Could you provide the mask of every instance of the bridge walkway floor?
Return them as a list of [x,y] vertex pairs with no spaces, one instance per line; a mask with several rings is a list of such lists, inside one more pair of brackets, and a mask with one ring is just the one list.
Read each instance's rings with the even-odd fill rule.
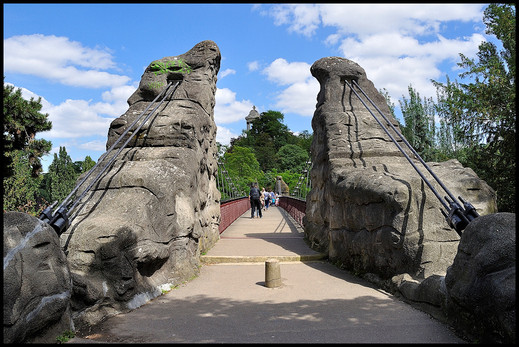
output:
[[[302,231],[281,208],[273,207],[263,213],[263,219],[250,219],[250,210],[246,212],[221,234],[221,238],[204,257],[199,276],[156,298],[136,310],[112,317],[92,329],[90,334],[72,339],[70,343],[430,343],[467,343],[452,332],[450,328],[385,292],[324,260],[312,259],[321,257],[304,243]],[[265,258],[278,257],[280,264],[281,286],[273,288],[265,287]],[[308,261],[297,260],[298,256],[309,256]]]
[[201,256],[201,261],[206,264],[223,263],[265,262],[268,258],[281,261],[306,261],[324,259],[326,256],[311,249],[304,240],[304,232],[301,226],[281,208],[272,206],[262,212],[262,218],[255,217],[251,219],[251,211],[247,211],[229,226],[220,236],[220,240],[205,254]]

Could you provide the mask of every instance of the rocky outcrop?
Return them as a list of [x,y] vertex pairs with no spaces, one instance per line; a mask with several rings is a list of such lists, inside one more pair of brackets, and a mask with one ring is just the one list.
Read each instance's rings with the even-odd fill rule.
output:
[[[433,275],[445,275],[447,267],[451,265],[457,252],[459,235],[449,227],[440,209],[442,205],[373,117],[344,82],[355,80],[398,130],[398,122],[391,117],[385,98],[378,92],[361,67],[352,61],[337,57],[319,59],[311,66],[311,73],[319,81],[321,86],[312,123],[314,133],[311,153],[313,166],[311,171],[312,189],[307,197],[306,215],[304,221],[306,236],[315,250],[328,253],[330,261],[357,273],[372,273],[383,279],[389,279],[396,275],[406,273],[414,278],[423,279]],[[464,168],[456,159],[442,163],[428,163],[434,172],[455,196],[460,196],[473,204],[482,216],[496,211],[495,192],[469,168]],[[446,195],[430,174],[416,159],[416,164],[440,194]]]
[[[213,115],[217,76],[221,57],[217,45],[211,41],[203,41],[184,54],[162,58],[149,64],[142,77],[138,89],[128,100],[129,110],[111,123],[108,135],[107,149],[111,147],[116,141],[170,81],[181,81],[175,91],[138,132],[130,131],[96,169],[100,171],[129,136],[130,141],[83,199],[81,210],[61,240],[66,251],[74,286],[72,301],[75,325],[94,324],[108,316],[137,307],[161,293],[161,289],[168,289],[199,274],[199,253],[207,250],[218,240],[219,206],[220,195],[216,186],[217,163],[216,156],[216,128]],[[78,192],[80,193],[98,173],[94,172]]]
[[275,193],[282,196],[288,196],[289,194],[289,187],[284,181],[281,175],[276,177],[275,188]]
[[458,252],[451,267],[447,271],[445,278],[446,299],[444,303],[444,309],[455,325],[477,337],[481,342],[498,343],[516,343],[516,222],[514,213],[498,213],[480,217],[470,223],[462,234]]
[[482,343],[497,343],[516,344],[516,219],[514,213],[497,213],[475,218],[463,232],[453,264],[448,268],[445,276],[433,275],[419,282],[407,275],[395,276],[387,289],[400,295],[407,301],[445,321],[472,340]]
[[68,330],[73,332],[74,328],[70,306],[70,299],[72,291],[72,285],[69,269],[65,255],[61,249],[59,239],[53,228],[35,217],[19,212],[5,212],[3,226],[4,261],[3,276],[3,305],[4,309],[3,322],[3,344],[14,343],[48,343],[56,342],[56,338]]

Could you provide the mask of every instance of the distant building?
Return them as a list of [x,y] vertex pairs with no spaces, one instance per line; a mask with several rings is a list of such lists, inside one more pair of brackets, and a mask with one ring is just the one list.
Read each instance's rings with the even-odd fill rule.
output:
[[245,119],[247,123],[247,131],[251,131],[250,130],[252,123],[254,120],[259,118],[260,116],[260,115],[256,109],[256,108],[254,105],[253,108],[249,113],[247,117],[245,117]]

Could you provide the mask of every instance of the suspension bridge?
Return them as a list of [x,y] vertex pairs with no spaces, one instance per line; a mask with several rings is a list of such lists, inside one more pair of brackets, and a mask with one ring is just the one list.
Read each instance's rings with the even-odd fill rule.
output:
[[[348,81],[344,79],[344,84],[349,87],[404,156],[440,202],[443,207],[441,211],[450,226],[460,235],[465,227],[479,215],[473,205],[461,197],[456,198],[436,175],[398,130],[392,124],[377,106],[354,80]],[[44,210],[39,218],[53,227],[60,236],[70,225],[71,220],[75,218],[81,208],[81,200],[98,181],[106,170],[150,118],[156,115],[156,111],[175,91],[181,82],[171,80],[166,86],[129,126],[100,158],[96,164],[82,179],[59,206],[55,209],[56,201]],[[245,192],[239,192],[225,168],[224,163],[220,161],[218,165],[217,185],[222,197],[221,205],[222,219],[220,226],[220,234],[229,225],[246,209],[247,201]],[[310,172],[312,163],[310,159],[306,165],[293,192],[291,198],[281,197],[280,204],[301,224],[306,207],[305,198],[311,187]],[[368,102],[377,110],[380,115],[416,158],[432,176],[441,187],[447,195],[443,198],[421,171],[387,128],[369,107]],[[96,177],[84,188],[82,193],[75,197],[81,187],[93,172],[97,172]],[[155,106],[152,111],[148,112],[151,106]],[[103,167],[96,170],[102,162]],[[116,154],[111,153],[117,148]],[[104,158],[110,158],[105,163]],[[125,137],[126,141],[120,144]]]
[[[199,276],[133,311],[113,317],[81,333],[70,342],[124,342],[128,343],[201,342],[225,343],[246,342],[307,343],[311,342],[372,343],[464,343],[448,327],[393,297],[389,294],[327,262],[326,256],[311,249],[305,242],[303,220],[306,209],[306,196],[312,187],[310,176],[312,163],[309,159],[290,196],[280,196],[278,205],[263,211],[263,218],[250,218],[250,202],[247,192],[239,192],[222,161],[218,163],[217,185],[222,197],[220,208],[219,240],[209,251],[200,257],[202,266]],[[442,198],[352,86],[363,92],[354,80],[350,87],[397,146],[447,210],[442,211],[450,226],[460,234],[466,225],[477,216],[474,207],[459,197],[461,203],[439,182],[450,198]],[[54,212],[55,204],[44,211],[40,218],[51,225],[59,235],[70,225],[70,214],[97,179],[93,180],[78,198],[72,200],[79,186],[87,180],[88,174]],[[151,105],[127,129],[105,154],[109,154],[139,120],[141,124],[131,131],[136,134],[157,108],[178,85],[170,82],[154,101],[162,98],[151,112],[145,115]],[[279,263],[280,283],[274,288],[267,287],[267,264],[270,260]],[[401,138],[435,179],[440,181],[407,142]],[[112,159],[130,142],[130,135]],[[98,178],[111,163],[109,160],[98,174]]]

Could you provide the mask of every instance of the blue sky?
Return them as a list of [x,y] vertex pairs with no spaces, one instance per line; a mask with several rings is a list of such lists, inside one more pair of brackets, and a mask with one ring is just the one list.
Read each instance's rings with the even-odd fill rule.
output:
[[22,88],[24,97],[42,96],[43,112],[49,114],[54,129],[39,134],[53,143],[52,153],[43,159],[45,169],[61,146],[65,146],[73,160],[83,160],[87,154],[96,161],[104,151],[110,122],[124,113],[128,108],[126,100],[134,92],[147,65],[156,59],[183,54],[203,40],[212,40],[219,46],[222,57],[216,92],[215,121],[218,127],[216,140],[225,145],[246,128],[245,118],[254,104],[258,111],[276,110],[285,114],[284,123],[295,133],[307,130],[312,134],[311,121],[320,84],[310,75],[310,67],[318,58],[338,56],[350,59],[362,66],[377,89],[387,89],[396,107],[402,96],[408,97],[407,87],[411,84],[422,97],[435,97],[435,89],[430,80],[445,81],[445,76],[459,80],[456,62],[460,62],[459,53],[474,58],[480,43],[485,40],[496,42],[495,37],[486,35],[482,18],[485,4],[207,4],[4,4],[4,82]]

